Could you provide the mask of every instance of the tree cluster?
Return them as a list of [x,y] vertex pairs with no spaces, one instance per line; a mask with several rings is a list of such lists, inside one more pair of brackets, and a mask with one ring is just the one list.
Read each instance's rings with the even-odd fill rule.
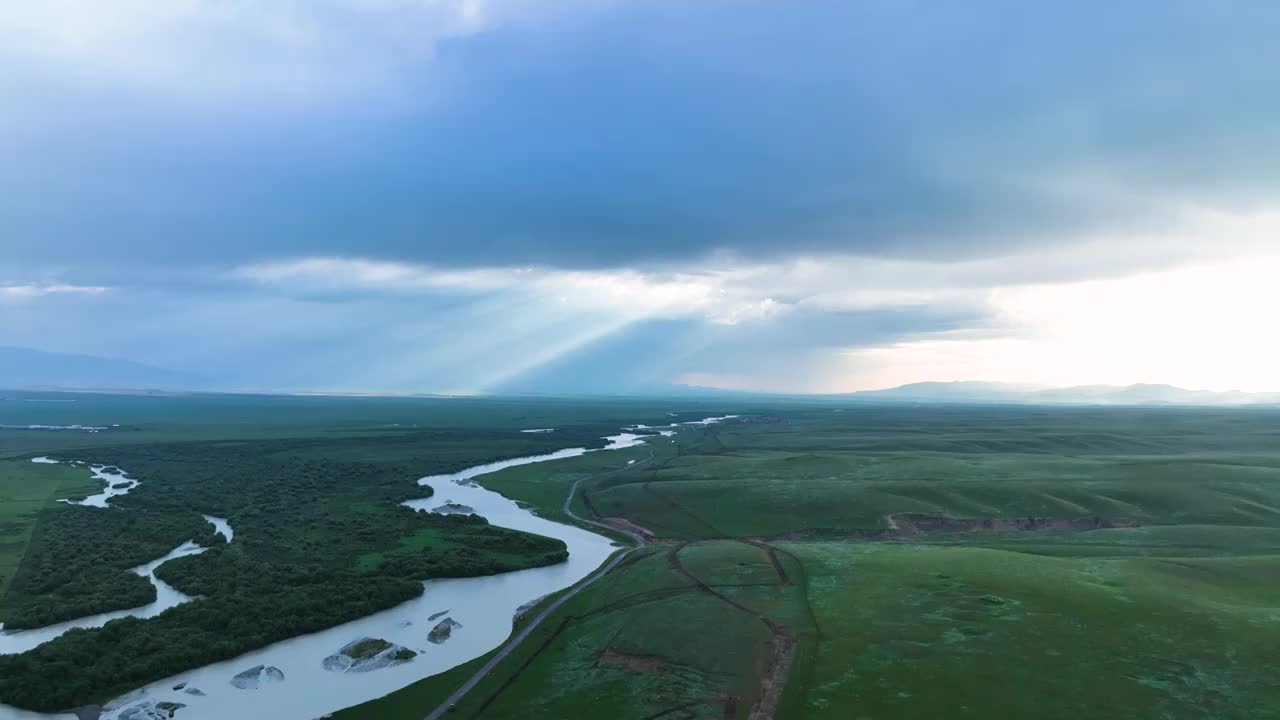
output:
[[[164,563],[155,575],[196,599],[148,620],[123,619],[99,629],[72,631],[25,654],[0,657],[0,702],[46,712],[102,701],[140,685],[298,635],[331,627],[396,605],[419,595],[426,579],[482,575],[556,563],[568,557],[563,542],[494,527],[478,516],[419,514],[399,503],[430,495],[430,488],[417,486],[414,479],[513,456],[546,452],[565,445],[566,438],[503,432],[425,431],[386,436],[187,443],[101,448],[84,454],[84,460],[117,464],[143,482],[135,491],[113,499],[113,508],[58,507],[39,520],[36,539],[1,606],[8,620],[31,626],[142,604],[154,598],[149,583],[127,570],[162,556],[188,539],[213,549]],[[235,532],[234,542],[225,544],[200,514],[227,517]]]

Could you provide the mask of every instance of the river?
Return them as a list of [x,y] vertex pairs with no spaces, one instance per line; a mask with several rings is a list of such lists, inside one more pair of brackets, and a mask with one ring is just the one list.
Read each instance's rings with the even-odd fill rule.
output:
[[[456,473],[422,478],[417,483],[432,488],[432,497],[404,503],[424,512],[447,505],[464,505],[496,525],[563,540],[570,554],[565,563],[490,576],[426,581],[423,595],[396,607],[319,632],[285,640],[235,658],[171,676],[110,702],[102,714],[103,720],[149,720],[168,716],[154,707],[162,702],[183,704],[174,716],[180,720],[223,720],[230,717],[270,717],[274,720],[308,720],[382,696],[427,677],[439,674],[497,648],[510,636],[517,611],[528,603],[571,586],[599,567],[618,548],[610,539],[577,527],[541,518],[506,497],[475,484],[473,478],[512,467],[579,456],[596,450],[571,448],[471,467]],[[365,672],[328,670],[324,661],[345,646],[365,638],[377,638],[418,652],[412,660]],[[658,436],[626,432],[609,438],[604,451],[634,447]],[[0,720],[60,720],[74,716],[32,713],[0,705]],[[427,639],[431,629],[446,618],[456,623],[448,639],[438,644]],[[233,679],[260,668],[249,681],[233,684]],[[709,424],[726,418],[710,418],[685,424]]]
[[[119,468],[112,466],[94,465],[89,468],[94,478],[104,482],[105,486],[102,492],[79,500],[64,499],[59,501],[65,503],[92,507],[105,508],[109,506],[109,500],[113,497],[127,494],[141,483],[137,480],[127,477],[127,473]],[[33,463],[55,464],[60,461],[45,457],[32,458]]]
[[[186,542],[160,558],[131,570],[135,573],[148,579],[156,590],[157,599],[152,603],[136,608],[105,613],[29,630],[6,632],[0,632],[0,655],[26,652],[73,629],[80,628],[90,629],[100,627],[113,620],[129,617],[147,618],[153,617],[170,608],[193,599],[155,577],[155,570],[164,563],[174,558],[201,553],[208,549],[191,542]],[[0,706],[0,717],[4,717],[2,706]]]

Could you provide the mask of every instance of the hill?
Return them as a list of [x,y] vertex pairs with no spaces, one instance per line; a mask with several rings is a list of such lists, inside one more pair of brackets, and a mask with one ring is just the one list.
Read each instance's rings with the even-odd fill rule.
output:
[[1215,406],[1280,404],[1280,393],[1247,393],[1239,391],[1222,392],[1186,389],[1166,384],[1136,384],[1124,386],[1094,385],[1057,388],[1001,383],[960,381],[914,383],[890,389],[850,393],[833,397],[861,401],[990,404],[1105,405],[1200,405]]
[[201,378],[185,373],[129,361],[77,354],[54,353],[15,347],[0,347],[0,389],[197,389],[206,384]]

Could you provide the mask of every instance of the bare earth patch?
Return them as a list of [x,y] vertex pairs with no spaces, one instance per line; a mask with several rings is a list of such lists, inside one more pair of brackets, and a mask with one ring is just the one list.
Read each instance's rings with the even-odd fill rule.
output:
[[651,674],[664,673],[669,670],[670,663],[663,658],[657,656],[625,653],[618,651],[611,647],[606,647],[599,657],[597,661],[620,665],[639,673]]
[[765,673],[760,684],[760,694],[750,710],[747,720],[772,720],[783,691],[792,662],[797,643],[795,639],[781,624],[762,618],[772,633],[771,642],[771,653],[768,659]]
[[601,522],[614,527],[640,535],[648,542],[654,542],[658,536],[650,530],[621,517],[606,517],[601,519]]

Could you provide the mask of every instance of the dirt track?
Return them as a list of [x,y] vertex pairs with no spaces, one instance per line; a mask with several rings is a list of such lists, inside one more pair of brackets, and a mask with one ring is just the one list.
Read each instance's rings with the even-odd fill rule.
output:
[[[754,617],[767,627],[771,636],[771,650],[765,664],[765,671],[760,683],[760,692],[750,710],[747,720],[772,720],[790,669],[797,641],[793,634],[782,624],[743,605],[715,589],[687,570],[679,558],[679,553],[690,543],[684,542],[671,548],[666,557],[670,568],[691,582],[700,590],[711,595],[737,609]],[[759,541],[749,543],[766,551],[780,576],[780,584],[791,584],[771,547]]]

